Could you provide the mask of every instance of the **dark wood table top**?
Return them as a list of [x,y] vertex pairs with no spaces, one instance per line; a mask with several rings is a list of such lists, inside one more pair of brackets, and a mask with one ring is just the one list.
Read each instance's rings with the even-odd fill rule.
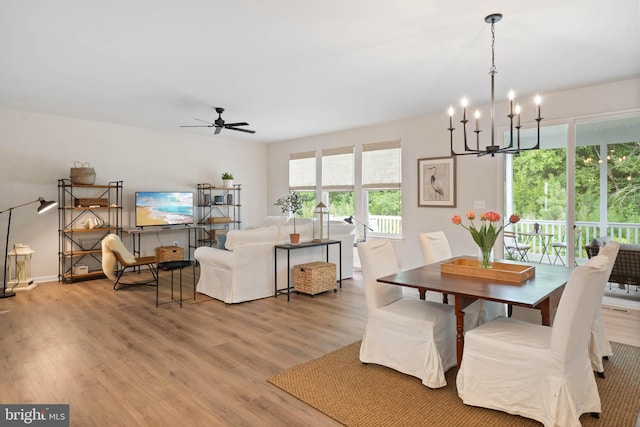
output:
[[488,279],[475,277],[441,273],[440,268],[442,262],[428,265],[404,271],[377,279],[380,282],[387,283],[453,295],[457,295],[528,307],[536,307],[553,293],[565,285],[573,269],[568,267],[500,260],[501,263],[509,263],[535,266],[535,277],[521,283],[511,283]]

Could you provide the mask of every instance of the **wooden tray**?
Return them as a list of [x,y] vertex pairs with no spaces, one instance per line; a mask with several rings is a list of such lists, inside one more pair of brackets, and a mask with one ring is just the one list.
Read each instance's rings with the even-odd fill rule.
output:
[[445,263],[441,264],[441,273],[477,277],[501,281],[511,283],[521,283],[535,276],[535,267],[526,265],[516,264],[510,264],[498,262],[492,262],[493,268],[489,269],[479,267],[477,258],[467,257],[461,257]]

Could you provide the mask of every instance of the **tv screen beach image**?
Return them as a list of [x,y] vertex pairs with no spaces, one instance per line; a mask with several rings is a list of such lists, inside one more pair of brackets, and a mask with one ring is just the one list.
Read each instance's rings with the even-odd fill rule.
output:
[[187,192],[136,192],[136,226],[141,227],[146,226],[165,225],[192,224],[194,220],[193,211],[193,193]]

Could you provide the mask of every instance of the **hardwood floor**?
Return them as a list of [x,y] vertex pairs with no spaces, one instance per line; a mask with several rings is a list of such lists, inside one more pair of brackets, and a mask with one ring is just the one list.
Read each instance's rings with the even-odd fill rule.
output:
[[[267,378],[289,368],[361,339],[366,319],[366,307],[362,282],[357,272],[355,280],[343,280],[343,289],[336,293],[328,292],[314,297],[292,294],[290,303],[284,296],[231,305],[214,300],[193,304],[185,303],[182,309],[175,303],[155,307],[155,289],[143,286],[113,291],[111,281],[104,279],[63,285],[56,282],[41,284],[31,292],[0,300],[0,353],[1,357],[0,386],[2,403],[69,403],[72,426],[226,426],[285,425],[330,426],[338,423],[267,382]],[[640,346],[640,311],[620,312],[604,308],[603,315],[611,340]],[[168,287],[168,273],[162,272],[161,287]],[[190,283],[185,270],[185,285]]]

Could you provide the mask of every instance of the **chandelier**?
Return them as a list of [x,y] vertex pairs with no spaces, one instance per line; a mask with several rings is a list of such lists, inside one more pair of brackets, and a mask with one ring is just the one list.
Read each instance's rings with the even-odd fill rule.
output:
[[[502,14],[498,13],[494,13],[485,17],[485,22],[491,24],[491,34],[492,38],[491,49],[491,67],[489,71],[491,78],[491,144],[482,149],[480,146],[480,131],[479,124],[480,112],[476,109],[474,114],[475,122],[475,130],[472,131],[476,134],[475,149],[470,147],[467,135],[467,122],[468,124],[467,113],[468,101],[465,97],[461,100],[462,112],[462,119],[460,122],[462,125],[464,141],[464,152],[457,152],[454,150],[453,135],[455,129],[453,125],[454,108],[450,106],[448,111],[449,117],[449,127],[451,146],[451,156],[472,155],[480,156],[490,154],[493,158],[496,153],[514,154],[518,154],[523,151],[534,150],[539,149],[540,141],[540,123],[543,119],[540,113],[541,96],[537,95],[534,100],[537,111],[537,118],[534,119],[537,123],[537,141],[535,145],[530,147],[524,147],[520,145],[521,113],[521,108],[519,104],[514,105],[515,94],[512,89],[508,94],[509,100],[509,111],[508,116],[510,125],[509,144],[505,146],[497,145],[495,141],[496,134],[494,117],[495,113],[494,102],[494,86],[495,76],[497,73],[495,65],[495,23],[502,19]],[[515,141],[514,138],[514,128],[515,130]]]

